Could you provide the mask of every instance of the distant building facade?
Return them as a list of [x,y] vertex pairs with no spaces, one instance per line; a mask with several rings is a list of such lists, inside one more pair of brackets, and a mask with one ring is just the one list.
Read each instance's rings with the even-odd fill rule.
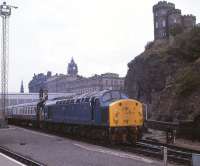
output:
[[91,77],[86,78],[78,75],[78,67],[73,58],[72,58],[71,62],[68,64],[67,75],[61,74],[57,74],[52,76],[51,72],[48,72],[47,75],[41,73],[37,75],[34,74],[33,78],[29,83],[29,92],[32,93],[38,93],[41,88],[44,89],[48,90],[48,92],[53,93],[61,93],[59,92],[66,93],[76,93],[80,94],[100,90],[108,89],[119,90],[123,90],[124,88],[124,77],[119,77],[119,75],[114,73],[107,73],[99,75],[95,75]]
[[153,6],[154,24],[154,40],[161,39],[165,39],[169,37],[170,33],[170,29],[178,25],[182,27],[184,29],[190,29],[196,25],[196,17],[193,15],[183,15],[181,14],[181,10],[175,8],[175,4],[166,2],[167,1],[160,1],[155,5]]

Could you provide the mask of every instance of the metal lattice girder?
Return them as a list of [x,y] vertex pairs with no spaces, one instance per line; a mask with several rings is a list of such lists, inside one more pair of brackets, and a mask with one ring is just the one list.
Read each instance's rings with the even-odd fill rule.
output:
[[0,127],[4,124],[6,124],[5,118],[6,110],[8,103],[8,72],[9,48],[9,18],[11,14],[11,8],[15,8],[16,9],[18,7],[7,5],[4,1],[2,5],[0,5],[0,15],[2,18],[2,33],[1,52],[1,93],[0,112]]
[[7,103],[8,101],[7,97],[8,91],[8,68],[9,48],[8,44],[9,36],[9,16],[2,16],[2,38],[1,61],[1,103],[2,117],[0,117],[1,119],[5,119],[5,115]]

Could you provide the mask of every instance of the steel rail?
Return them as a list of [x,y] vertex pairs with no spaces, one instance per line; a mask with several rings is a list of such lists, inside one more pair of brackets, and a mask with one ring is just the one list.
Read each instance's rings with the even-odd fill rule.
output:
[[153,141],[144,139],[139,142],[141,142],[151,144],[153,145],[164,146],[171,149],[184,152],[187,153],[195,153],[200,154],[200,150],[196,150],[187,148],[174,145],[170,144],[169,144],[158,142]]
[[1,153],[12,158],[21,163],[29,166],[45,166],[45,164],[40,163],[29,158],[25,157],[10,150],[5,148],[5,147],[0,146],[0,153]]

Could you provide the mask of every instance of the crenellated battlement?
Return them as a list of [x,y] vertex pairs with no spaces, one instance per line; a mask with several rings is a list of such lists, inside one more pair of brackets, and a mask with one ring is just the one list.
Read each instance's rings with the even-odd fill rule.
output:
[[183,18],[195,18],[197,17],[191,14],[186,14],[188,15],[183,15]]
[[180,9],[173,9],[168,11],[168,15],[177,14],[177,15],[181,15],[181,13],[182,13]]
[[169,3],[166,1],[160,1],[155,5],[153,7],[153,11],[159,10],[161,8],[170,8],[168,9],[172,8],[170,9],[175,9],[175,4],[171,3]]

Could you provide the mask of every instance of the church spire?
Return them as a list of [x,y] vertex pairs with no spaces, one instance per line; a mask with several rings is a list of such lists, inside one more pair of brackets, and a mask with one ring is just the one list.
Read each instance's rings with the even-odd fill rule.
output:
[[21,82],[20,93],[24,93],[24,91],[23,80]]

